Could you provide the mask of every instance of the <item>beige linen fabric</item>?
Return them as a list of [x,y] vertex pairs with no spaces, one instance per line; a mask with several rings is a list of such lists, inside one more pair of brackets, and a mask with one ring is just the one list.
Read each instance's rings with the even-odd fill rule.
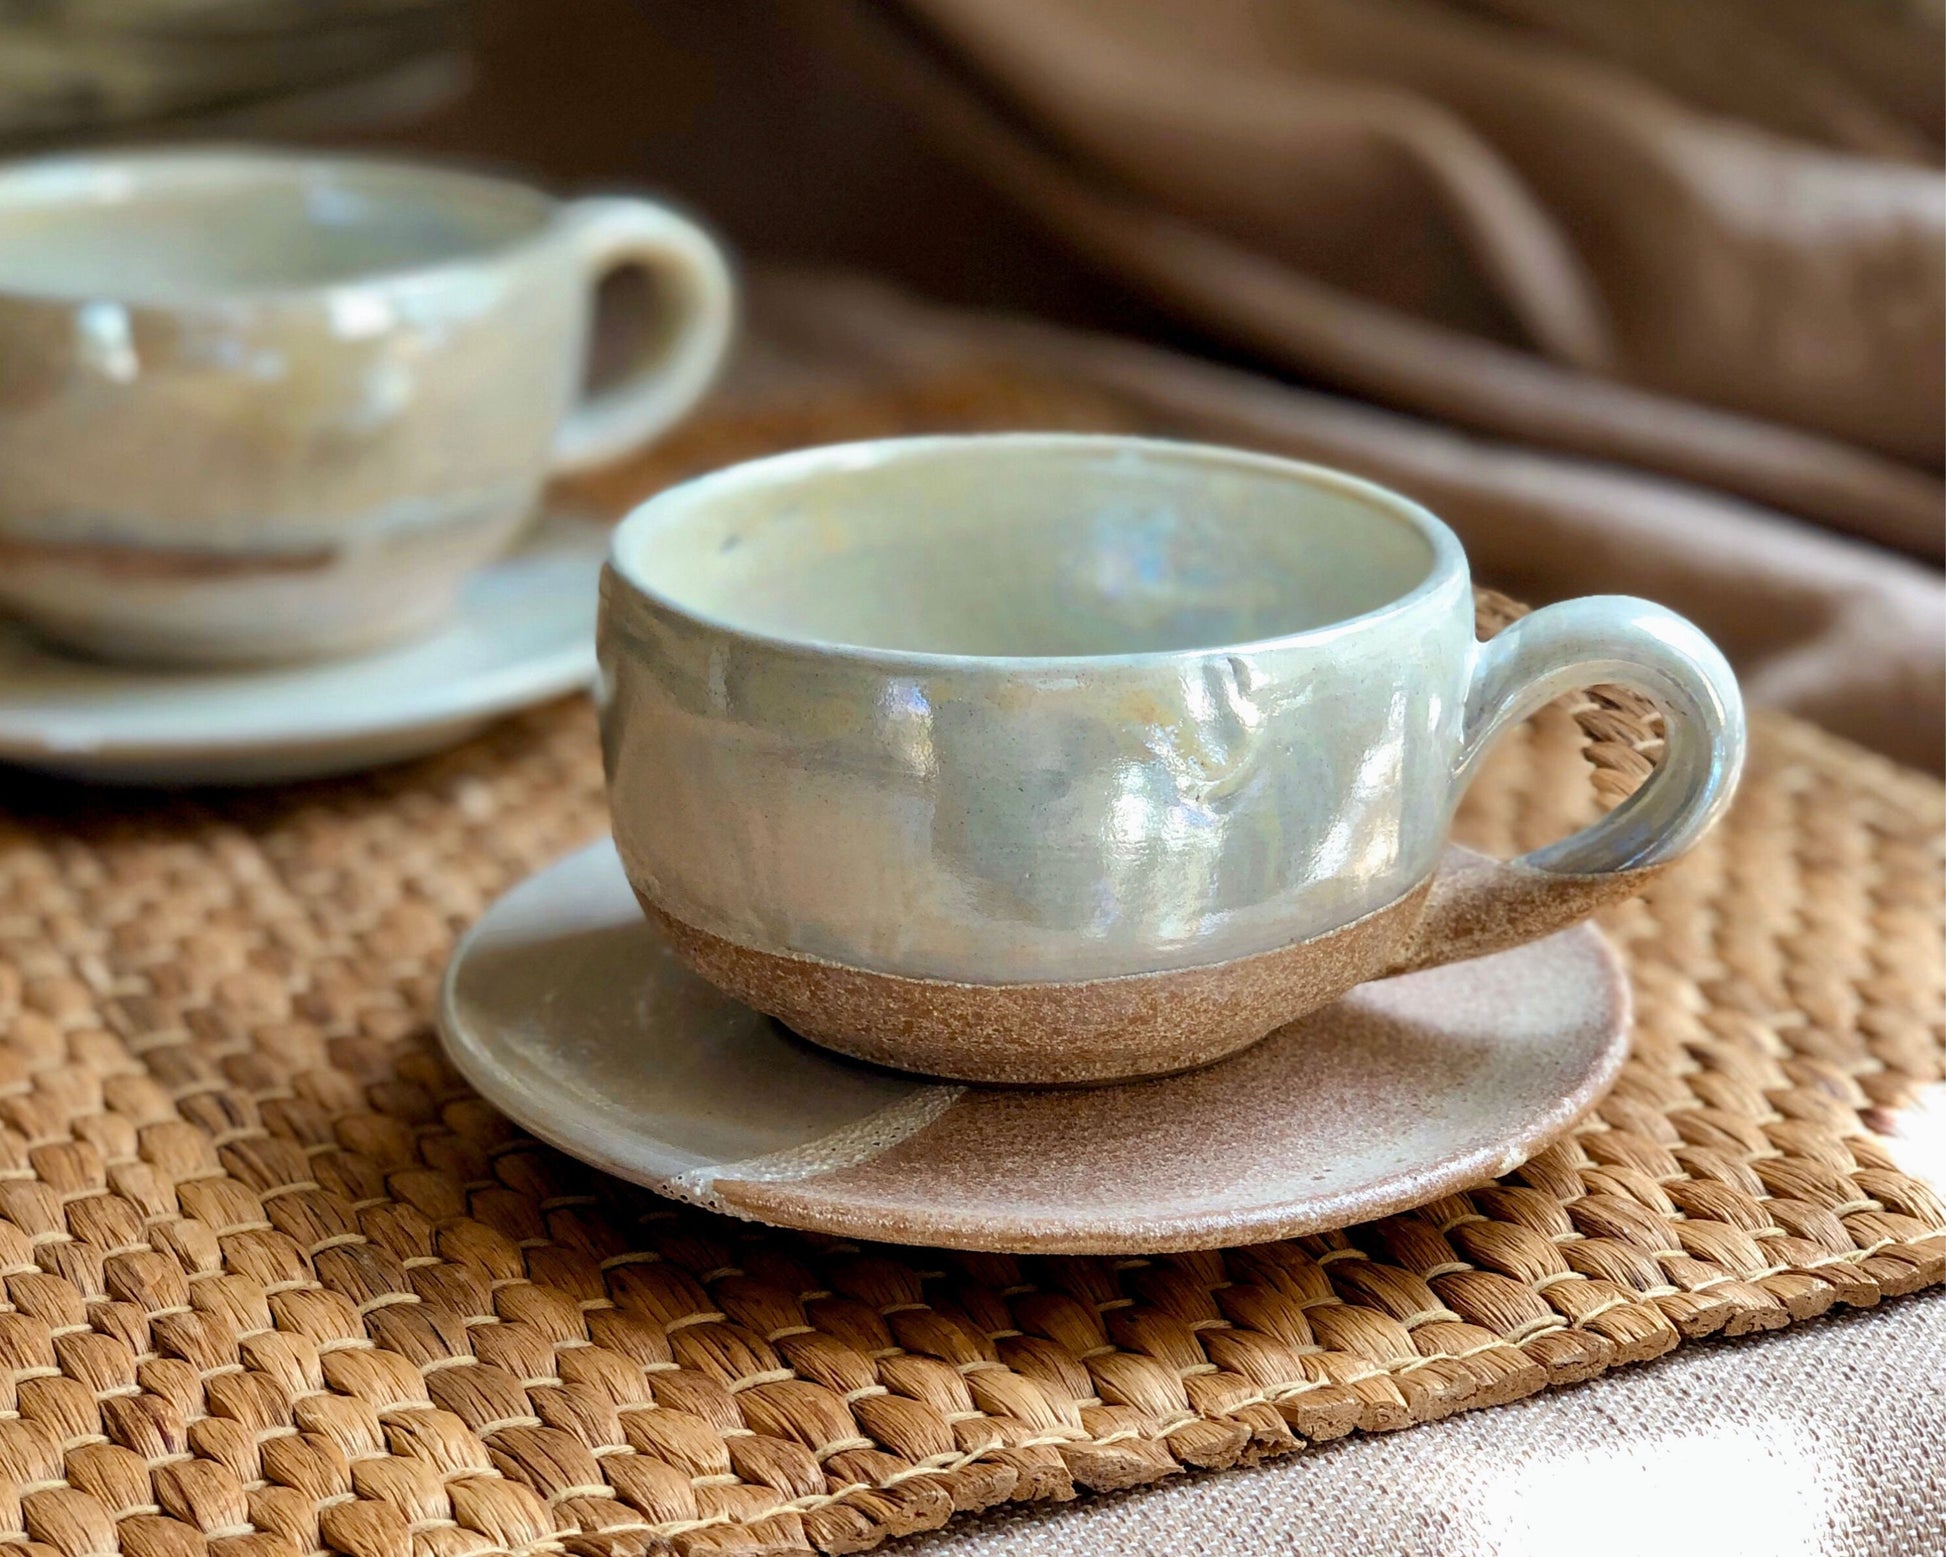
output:
[[1662,1362],[1615,1373],[1576,1388],[1380,1438],[1361,1437],[1279,1463],[1180,1480],[1125,1494],[991,1514],[895,1548],[910,1557],[1231,1557],[1247,1552],[1306,1557],[1719,1557],[1938,1557],[1946,1543],[1946,1297],[1933,1293],[1779,1334],[1685,1348]]

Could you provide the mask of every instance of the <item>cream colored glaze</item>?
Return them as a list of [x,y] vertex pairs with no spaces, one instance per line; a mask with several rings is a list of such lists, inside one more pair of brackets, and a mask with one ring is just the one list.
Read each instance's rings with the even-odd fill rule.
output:
[[[295,659],[350,651],[424,630],[450,613],[460,580],[514,541],[550,470],[586,465],[644,441],[679,416],[707,386],[728,338],[731,287],[720,254],[696,227],[640,200],[557,201],[518,185],[442,169],[261,151],[182,150],[47,158],[0,168],[0,585],[0,602],[59,640],[112,656],[187,663]],[[623,263],[648,267],[665,306],[625,383],[577,404],[593,281]]]
[[[917,1043],[914,1013],[948,985],[961,1018],[985,1000],[993,1021],[1037,1024],[1017,1037],[1018,1081],[1138,1074],[1183,1064],[1183,1034],[1089,1049],[1112,1023],[1067,1024],[1074,1002],[1018,1007],[1021,987],[1069,986],[1234,965],[1318,940],[1410,898],[1430,880],[1470,768],[1496,731],[1560,692],[1595,682],[1627,682],[1652,694],[1669,715],[1669,755],[1640,793],[1600,823],[1526,862],[1519,912],[1496,913],[1489,893],[1420,932],[1419,961],[1442,960],[1441,937],[1486,918],[1533,938],[1574,920],[1627,878],[1592,894],[1582,879],[1649,868],[1687,849],[1726,804],[1743,756],[1742,706],[1723,657],[1688,622],[1643,601],[1602,597],[1549,606],[1478,646],[1465,557],[1452,533],[1417,505],[1353,478],[1264,456],[1125,438],[1025,435],[901,440],[807,451],[721,472],[653,498],[620,527],[602,591],[604,746],[617,845],[641,898],[688,932],[679,942],[741,995],[852,1051],[963,1075],[987,1075],[970,1023],[957,1041],[943,1015]],[[1386,965],[1360,962],[1346,975],[1294,977],[1223,1049],[1261,1035]],[[867,975],[905,996],[841,1001]],[[861,980],[798,976],[812,965],[853,971]]]

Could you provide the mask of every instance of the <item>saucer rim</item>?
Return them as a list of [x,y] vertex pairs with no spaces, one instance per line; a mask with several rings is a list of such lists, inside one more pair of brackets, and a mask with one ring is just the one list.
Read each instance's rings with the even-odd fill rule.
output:
[[[979,1252],[1073,1256],[1106,1256],[1185,1253],[1262,1243],[1339,1230],[1397,1215],[1447,1196],[1486,1186],[1513,1172],[1573,1130],[1608,1095],[1627,1061],[1633,1017],[1632,996],[1611,943],[1592,924],[1582,923],[1555,935],[1596,943],[1612,1002],[1612,1020],[1597,1058],[1576,1087],[1497,1149],[1485,1147],[1421,1173],[1397,1173],[1305,1202],[1303,1211],[1280,1210],[1268,1202],[1251,1208],[1170,1213],[1167,1217],[1091,1218],[1085,1222],[1053,1223],[1022,1215],[1009,1222],[1007,1243],[979,1236],[972,1216],[910,1216],[902,1243]],[[739,1180],[726,1171],[711,1180],[712,1205],[730,1215],[840,1237],[873,1239],[872,1227],[885,1227],[886,1209],[872,1202],[826,1203],[797,1217],[785,1203],[797,1181]],[[1172,1078],[1157,1077],[1110,1085],[1135,1085]],[[1022,1090],[968,1087],[964,1090]]]
[[[1515,955],[1549,941],[1579,942],[1599,966],[1606,1020],[1588,1066],[1558,1100],[1497,1142],[1426,1169],[1393,1170],[1362,1189],[1355,1186],[1303,1204],[1118,1217],[1096,1215],[1055,1225],[1019,1218],[996,1231],[989,1212],[956,1213],[949,1204],[924,1214],[894,1213],[878,1203],[790,1202],[798,1181],[735,1177],[735,1162],[710,1175],[701,1194],[672,1175],[617,1154],[606,1132],[587,1139],[549,1125],[513,1076],[467,1030],[458,1013],[458,978],[496,909],[511,895],[614,843],[606,835],[565,854],[508,886],[459,938],[440,981],[433,1022],[442,1053],[477,1094],[530,1136],[582,1163],[670,1198],[744,1220],[843,1238],[985,1252],[1063,1255],[1165,1254],[1236,1246],[1338,1229],[1404,1211],[1502,1178],[1569,1133],[1608,1094],[1629,1058],[1634,996],[1618,952],[1594,923],[1587,921],[1511,951]],[[888,1071],[827,1050],[833,1063],[901,1076],[918,1091],[965,1094],[1095,1089],[990,1087]],[[1144,1086],[1168,1078],[1142,1078],[1106,1086]]]
[[[301,722],[291,715],[203,728],[180,735],[121,736],[112,717],[76,725],[74,735],[32,728],[34,716],[7,709],[4,682],[0,682],[0,762],[70,777],[112,777],[122,770],[178,763],[244,764],[292,748],[317,748],[316,764],[299,760],[292,772],[320,775],[354,769],[360,765],[347,747],[394,738],[402,755],[383,760],[406,760],[412,732],[425,732],[432,751],[502,716],[595,684],[599,674],[593,635],[560,642],[533,656],[436,682],[409,684],[385,702],[360,701],[337,713]],[[302,697],[307,679],[361,663],[367,674],[384,675],[387,662],[420,651],[464,622],[463,609],[436,632],[353,656],[262,667],[216,668],[199,673],[212,683],[244,684],[255,678],[274,679],[279,696]],[[587,532],[570,547],[590,561],[590,595],[606,551],[607,523],[565,508],[550,508],[515,548],[479,571],[486,576],[540,550],[534,543],[540,524],[564,522]],[[126,673],[131,690],[153,671],[103,662],[104,674]],[[26,623],[0,619],[0,637],[34,642]]]

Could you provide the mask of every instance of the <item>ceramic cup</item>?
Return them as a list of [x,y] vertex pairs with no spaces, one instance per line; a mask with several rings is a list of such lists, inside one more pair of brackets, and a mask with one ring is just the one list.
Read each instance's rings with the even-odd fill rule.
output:
[[[451,610],[464,575],[504,550],[533,512],[544,477],[623,453],[683,415],[709,383],[729,337],[733,291],[720,251],[698,227],[651,202],[609,198],[559,202],[533,189],[468,173],[357,159],[229,149],[49,157],[0,167],[0,602],[57,641],[114,657],[183,663],[305,659],[361,649],[428,629]],[[641,267],[654,299],[628,371],[587,397],[580,388],[594,282],[622,267]]]
[[[1729,665],[1695,626],[1644,600],[1597,596],[1545,607],[1479,644],[1466,558],[1455,535],[1417,503],[1344,474],[1250,453],[1128,438],[1029,434],[897,440],[803,451],[726,470],[661,493],[619,526],[604,579],[600,636],[604,748],[615,842],[639,901],[698,972],[828,1047],[889,1066],[984,1082],[1094,1082],[1181,1070],[1227,1055],[1369,978],[1491,952],[1553,932],[1632,890],[1695,842],[1727,805],[1744,755],[1742,704]],[[1446,850],[1455,803],[1495,733],[1558,695],[1596,682],[1637,686],[1664,710],[1669,738],[1657,771],[1628,802],[1574,836],[1504,866]]]

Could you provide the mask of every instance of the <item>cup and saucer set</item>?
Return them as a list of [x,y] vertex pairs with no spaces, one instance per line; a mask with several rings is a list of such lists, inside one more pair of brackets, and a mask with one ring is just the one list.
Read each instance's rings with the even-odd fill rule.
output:
[[[1743,760],[1744,716],[1730,667],[1693,625],[1644,600],[1595,596],[1545,607],[1479,644],[1467,560],[1453,532],[1411,501],[1348,475],[1239,451],[1118,437],[1020,434],[906,439],[806,450],[728,469],[662,492],[620,523],[604,575],[598,635],[602,737],[613,835],[515,886],[460,941],[439,1004],[446,1052],[481,1094],[537,1136],[605,1170],[715,1211],[848,1237],[1007,1252],[1129,1254],[1235,1245],[1349,1225],[1493,1179],[1564,1133],[1615,1079],[1626,1050],[1630,995],[1616,957],[1586,916],[1641,887],[1698,840],[1726,807]],[[1665,758],[1632,798],[1583,831],[1519,860],[1497,863],[1446,842],[1456,801],[1495,734],[1568,690],[1612,681],[1647,692],[1667,720]]]
[[[1728,664],[1692,624],[1643,600],[1597,596],[1546,606],[1479,644],[1467,560],[1454,534],[1406,497],[1329,470],[1240,451],[1135,438],[1030,433],[901,439],[805,450],[723,470],[658,493],[612,530],[559,516],[529,527],[545,478],[641,445],[693,405],[724,354],[733,301],[721,254],[688,221],[633,199],[567,202],[470,174],[272,153],[184,152],[19,163],[0,177],[0,602],[21,624],[0,642],[0,759],[104,779],[239,782],[315,775],[431,750],[510,708],[595,682],[613,834],[513,887],[459,941],[438,1001],[445,1052],[479,1093],[536,1136],[608,1172],[726,1214],[856,1238],[1014,1252],[1141,1253],[1261,1242],[1389,1214],[1506,1173],[1572,1126],[1617,1076],[1628,1040],[1628,984],[1589,915],[1640,888],[1695,843],[1727,806],[1744,756],[1743,708]],[[1642,690],[1665,716],[1664,759],[1628,801],[1567,840],[1505,863],[1448,844],[1454,806],[1495,734],[1568,690],[1614,681]],[[593,278],[621,264],[647,268],[661,304],[628,375],[588,396],[579,383]]]

